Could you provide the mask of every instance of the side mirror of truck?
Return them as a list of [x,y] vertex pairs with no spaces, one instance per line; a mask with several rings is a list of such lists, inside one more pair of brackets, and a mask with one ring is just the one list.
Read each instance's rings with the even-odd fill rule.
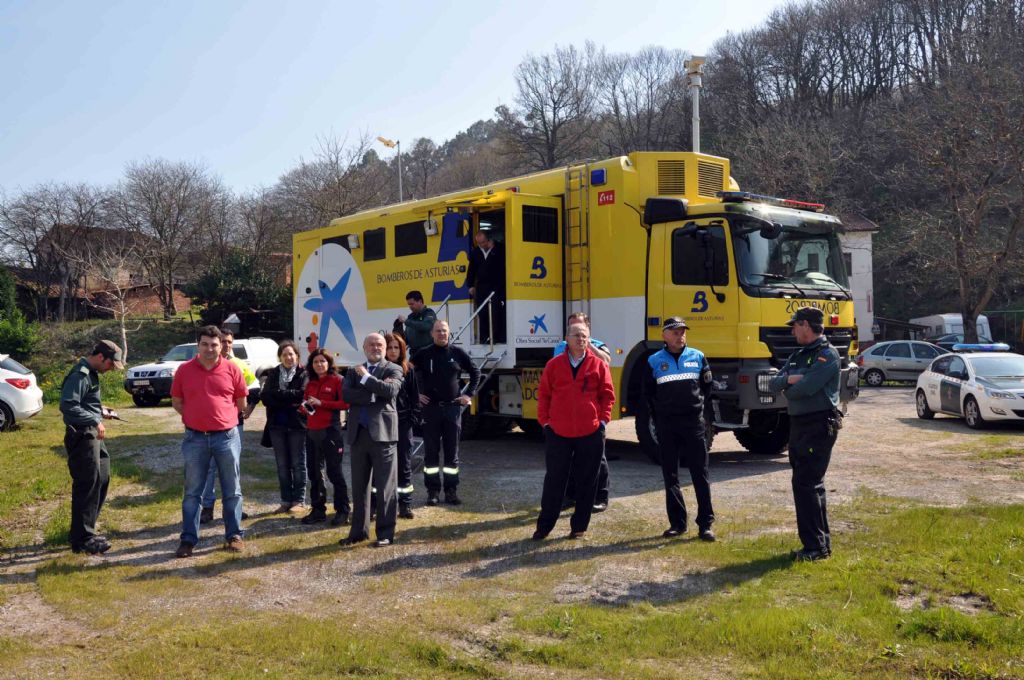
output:
[[774,240],[780,236],[782,232],[782,225],[778,223],[764,223],[760,228],[759,233],[762,238],[770,240]]
[[650,225],[681,221],[686,218],[687,200],[674,198],[652,197],[645,202],[643,220],[645,224]]

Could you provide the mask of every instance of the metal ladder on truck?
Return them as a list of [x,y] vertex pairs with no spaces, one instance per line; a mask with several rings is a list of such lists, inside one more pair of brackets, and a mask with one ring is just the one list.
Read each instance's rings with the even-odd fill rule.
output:
[[591,297],[589,245],[590,234],[589,211],[589,163],[567,168],[565,178],[563,229],[564,271],[564,297],[566,317],[574,312],[582,312],[590,316],[590,301]]

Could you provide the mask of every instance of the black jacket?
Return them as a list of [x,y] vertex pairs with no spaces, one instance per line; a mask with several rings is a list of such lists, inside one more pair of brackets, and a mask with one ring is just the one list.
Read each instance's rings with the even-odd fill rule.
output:
[[415,369],[411,366],[405,376],[402,388],[397,397],[396,404],[400,422],[407,421],[415,425],[419,425],[421,421],[421,405],[419,401],[420,391]]
[[292,379],[284,390],[280,386],[280,373],[283,368],[279,365],[266,373],[266,380],[261,392],[260,399],[266,407],[267,413],[267,427],[285,427],[289,429],[306,429],[305,419],[297,410],[303,399],[303,395],[307,380],[306,370],[300,365]]
[[454,401],[459,395],[459,378],[463,371],[469,373],[470,379],[464,394],[471,397],[475,394],[480,382],[480,371],[465,351],[458,347],[450,345],[443,347],[433,344],[416,353],[413,359],[419,385],[420,393],[427,395],[433,403]]
[[466,286],[475,288],[475,298],[479,305],[492,292],[496,293],[494,300],[504,300],[506,291],[505,254],[503,244],[496,242],[487,259],[480,248],[474,248],[470,255],[466,281]]

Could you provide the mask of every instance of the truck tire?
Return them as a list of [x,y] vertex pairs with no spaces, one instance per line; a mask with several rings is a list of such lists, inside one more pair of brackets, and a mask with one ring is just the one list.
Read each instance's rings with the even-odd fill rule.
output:
[[473,415],[467,411],[462,413],[461,422],[461,440],[482,439],[501,436],[509,431],[513,423],[512,419],[508,418],[495,416]]
[[634,413],[635,430],[641,449],[653,463],[660,465],[661,457],[653,421],[645,401],[641,399],[637,401]]
[[782,454],[788,447],[789,435],[789,422],[788,417],[780,417],[773,429],[761,428],[754,429],[750,428],[737,429],[733,432],[740,444],[752,454],[774,456]]
[[159,397],[149,394],[133,394],[132,399],[135,405],[141,408],[158,406],[161,400]]
[[539,441],[543,440],[544,436],[543,429],[537,420],[525,418],[517,418],[516,422],[520,428],[528,438]]

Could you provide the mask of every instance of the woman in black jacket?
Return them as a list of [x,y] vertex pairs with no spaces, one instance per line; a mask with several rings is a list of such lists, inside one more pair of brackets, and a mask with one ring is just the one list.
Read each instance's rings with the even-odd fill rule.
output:
[[397,487],[400,518],[413,519],[414,515],[411,507],[413,490],[411,460],[412,436],[413,425],[419,425],[421,408],[419,400],[419,390],[415,372],[408,360],[406,342],[400,334],[385,334],[386,346],[386,359],[402,368],[404,375],[403,385],[396,400],[396,408],[399,418],[397,472]]
[[294,342],[287,340],[281,342],[278,351],[279,365],[266,373],[266,380],[261,393],[261,400],[266,407],[267,419],[264,434],[264,446],[267,440],[274,450],[280,487],[281,504],[276,511],[280,513],[288,512],[301,513],[305,507],[306,461],[305,450],[306,428],[305,418],[299,411],[307,379],[306,372],[298,360],[298,351]]

